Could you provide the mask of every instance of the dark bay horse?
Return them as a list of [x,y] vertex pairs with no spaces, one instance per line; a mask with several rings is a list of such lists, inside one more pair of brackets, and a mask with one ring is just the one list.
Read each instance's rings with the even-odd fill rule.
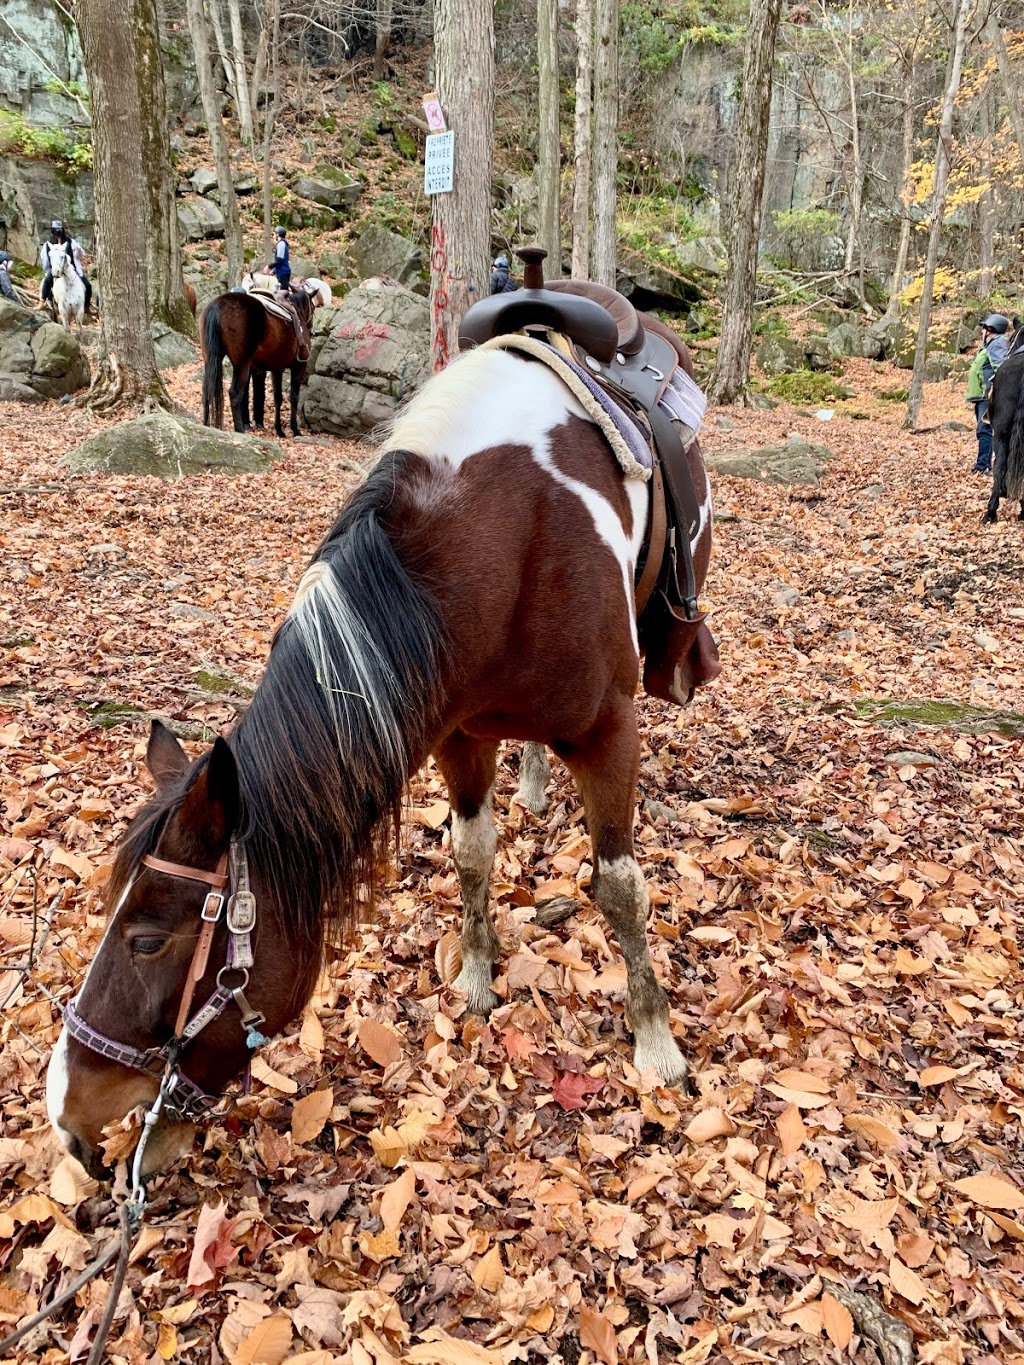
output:
[[1024,521],[1024,351],[1016,350],[1000,366],[994,375],[988,406],[988,412],[993,434],[993,480],[992,491],[982,524],[994,524],[997,520],[1000,499],[1021,500],[1019,519]]
[[[154,723],[146,759],[157,791],[133,822],[118,849],[109,884],[110,922],[51,1059],[46,1088],[51,1121],[71,1152],[95,1168],[103,1126],[172,1087],[137,1166],[147,1173],[175,1158],[185,1117],[194,1116],[245,1067],[249,1049],[299,1015],[315,984],[324,948],[371,896],[397,829],[405,784],[432,752],[448,785],[452,806],[451,846],[463,897],[462,966],[455,985],[476,1013],[493,1009],[492,967],[501,953],[487,889],[496,847],[493,800],[499,741],[510,738],[550,747],[569,767],[582,794],[593,851],[592,894],[617,938],[627,966],[627,1012],[635,1040],[634,1063],[676,1085],[687,1072],[646,941],[647,893],[632,841],[641,748],[635,701],[640,665],[632,579],[650,508],[650,483],[621,474],[600,431],[549,369],[509,352],[483,348],[433,377],[399,416],[373,470],[344,507],[301,580],[249,709],[232,734],[192,762],[169,731]],[[701,515],[692,549],[698,584],[707,572],[711,537],[710,491],[697,443],[688,455]],[[702,676],[684,658],[677,674],[684,699]]]
[[203,398],[203,423],[223,427],[223,361],[229,359],[233,368],[229,396],[235,431],[249,431],[248,392],[251,377],[253,388],[253,422],[259,429],[264,425],[265,375],[271,372],[275,407],[274,433],[284,438],[281,420],[283,370],[290,371],[290,426],[293,436],[298,436],[298,397],[308,361],[315,299],[303,286],[288,292],[287,301],[299,316],[299,330],[278,304],[278,311],[264,305],[260,297],[235,290],[216,297],[205,309],[199,325],[204,357]]

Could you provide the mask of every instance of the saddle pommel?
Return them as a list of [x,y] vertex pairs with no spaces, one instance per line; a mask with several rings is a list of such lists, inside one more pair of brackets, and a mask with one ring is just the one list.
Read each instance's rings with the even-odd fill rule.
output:
[[529,290],[544,289],[544,280],[543,263],[547,256],[546,249],[538,245],[529,245],[520,248],[515,251],[516,256],[524,263],[524,288]]

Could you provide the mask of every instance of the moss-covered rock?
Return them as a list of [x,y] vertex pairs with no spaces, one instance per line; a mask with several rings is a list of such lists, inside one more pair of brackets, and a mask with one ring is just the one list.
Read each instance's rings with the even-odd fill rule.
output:
[[734,451],[703,451],[705,462],[715,472],[772,484],[817,486],[833,455],[826,447],[795,441],[783,446]]
[[231,475],[264,472],[277,460],[285,459],[285,453],[278,443],[259,437],[207,428],[190,419],[158,411],[114,426],[97,434],[63,458],[62,462],[74,472],[94,471],[113,475],[143,475],[171,479],[211,472]]
[[928,727],[946,728],[973,734],[998,733],[1015,737],[1024,737],[1024,713],[992,709],[951,700],[879,699],[862,698],[853,703],[858,716],[880,725],[898,725],[905,728]]

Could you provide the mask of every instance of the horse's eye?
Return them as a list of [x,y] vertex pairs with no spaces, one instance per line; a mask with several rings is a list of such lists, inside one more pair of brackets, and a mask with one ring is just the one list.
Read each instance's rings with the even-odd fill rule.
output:
[[147,955],[156,955],[165,945],[168,939],[161,937],[136,937],[131,940],[131,950],[133,954]]

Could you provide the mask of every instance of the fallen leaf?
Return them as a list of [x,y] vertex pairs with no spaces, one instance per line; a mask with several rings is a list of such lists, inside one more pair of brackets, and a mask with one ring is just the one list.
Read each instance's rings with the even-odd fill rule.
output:
[[215,1278],[216,1271],[225,1267],[233,1261],[238,1249],[231,1244],[231,1236],[235,1221],[226,1217],[227,1203],[223,1201],[216,1205],[205,1204],[201,1208],[187,1274],[187,1284],[190,1289],[202,1286]]
[[434,1339],[416,1344],[406,1350],[404,1356],[405,1365],[505,1365],[503,1357],[495,1351],[464,1339],[452,1337],[441,1329],[427,1329],[423,1336],[429,1335]]
[[385,1188],[381,1198],[380,1215],[386,1231],[397,1233],[405,1213],[415,1194],[415,1174],[411,1169],[407,1169],[393,1182]]
[[943,1065],[936,1065],[924,1069],[919,1076],[918,1081],[921,1086],[928,1087],[939,1085],[958,1078],[961,1074],[957,1069]]
[[988,1209],[1007,1210],[1014,1212],[1024,1212],[1024,1192],[1003,1177],[992,1175],[976,1175],[953,1182],[952,1188],[965,1195],[974,1202]]
[[606,1084],[603,1079],[591,1077],[587,1075],[569,1072],[558,1072],[552,1085],[552,1093],[556,1102],[563,1110],[586,1109],[589,1096],[598,1093]]
[[333,1090],[329,1087],[325,1089],[315,1091],[295,1101],[292,1109],[291,1124],[291,1133],[294,1142],[299,1145],[313,1141],[320,1135],[329,1117],[333,1104]]
[[285,1094],[295,1094],[298,1090],[298,1085],[296,1081],[272,1069],[269,1064],[257,1053],[252,1058],[250,1065],[252,1077],[264,1084]]
[[372,1018],[364,1018],[359,1021],[357,1032],[360,1044],[370,1057],[380,1066],[385,1068],[402,1058],[402,1046],[400,1038],[392,1029]]
[[780,1139],[780,1149],[783,1155],[790,1155],[798,1151],[806,1139],[808,1130],[802,1119],[799,1107],[791,1102],[784,1111],[777,1117],[776,1124]]
[[846,1350],[852,1337],[854,1325],[849,1309],[832,1295],[826,1292],[821,1297],[822,1316],[824,1329],[830,1341],[840,1350]]
[[439,830],[448,819],[450,814],[450,804],[443,800],[437,800],[425,807],[415,808],[411,811],[411,817],[414,822],[432,830]]
[[730,1136],[736,1133],[736,1124],[721,1108],[711,1107],[699,1112],[685,1129],[685,1134],[692,1142],[700,1144],[722,1136]]
[[927,1298],[927,1291],[924,1281],[913,1271],[904,1265],[897,1257],[892,1257],[889,1264],[889,1279],[894,1291],[913,1304],[918,1305]]
[[843,1123],[847,1128],[865,1138],[883,1151],[887,1151],[901,1148],[906,1145],[900,1134],[887,1124],[871,1115],[863,1114],[844,1115]]
[[488,1251],[475,1265],[472,1272],[472,1278],[478,1289],[490,1293],[498,1289],[504,1281],[505,1271],[498,1244],[494,1244]]
[[71,1208],[96,1193],[99,1188],[98,1182],[89,1175],[75,1158],[69,1155],[62,1159],[52,1173],[50,1180],[50,1194],[55,1201]]
[[581,1304],[579,1312],[580,1329],[579,1338],[581,1346],[594,1352],[605,1365],[618,1365],[618,1345],[614,1326],[605,1315],[589,1308],[586,1304]]

